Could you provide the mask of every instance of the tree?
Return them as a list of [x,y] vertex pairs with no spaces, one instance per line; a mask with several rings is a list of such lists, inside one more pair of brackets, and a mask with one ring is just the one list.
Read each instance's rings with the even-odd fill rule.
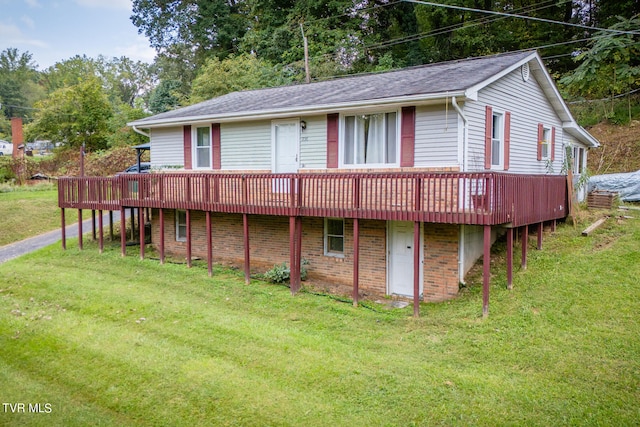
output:
[[133,107],[136,99],[141,97],[148,99],[151,90],[155,81],[155,77],[151,66],[141,61],[134,61],[124,56],[107,60],[101,56],[98,60],[98,70],[103,80],[107,92],[111,101],[115,105],[121,103]]
[[67,148],[76,148],[85,143],[88,150],[106,149],[109,130],[109,122],[114,112],[102,87],[101,82],[97,77],[92,77],[74,86],[62,88],[57,90],[44,100],[36,103],[37,111],[35,115],[35,120],[26,126],[26,135],[28,140],[41,139],[48,139],[55,142],[63,142]]
[[95,60],[84,55],[76,55],[76,56],[56,63],[42,72],[41,80],[48,94],[52,93],[59,89],[77,85],[85,79],[89,79],[98,75],[97,69],[98,65]]
[[619,18],[619,22],[609,28],[619,32],[597,32],[591,43],[591,47],[581,53],[574,59],[581,64],[572,72],[559,81],[571,94],[589,97],[596,97],[613,96],[625,93],[640,87],[640,35],[637,31],[640,26],[640,17],[636,16],[630,19]]
[[195,54],[195,60],[200,64],[209,56],[225,56],[229,53],[236,51],[237,44],[249,25],[241,12],[244,1],[224,0],[180,0],[166,1],[144,0],[133,0],[133,4],[131,20],[138,29],[139,33],[144,34],[149,40],[151,45],[160,54],[166,54],[171,52],[173,46],[188,46]]
[[152,91],[149,102],[149,107],[152,113],[156,114],[168,111],[177,107],[180,105],[180,96],[177,91],[181,85],[179,81],[173,80],[161,80],[158,86]]
[[147,115],[141,108],[131,107],[125,104],[121,104],[111,117],[108,122],[109,131],[107,137],[107,144],[109,148],[137,145],[145,143],[149,141],[147,137],[133,131],[126,123],[143,118]]
[[266,61],[258,59],[253,55],[243,54],[236,56],[230,56],[221,61],[217,58],[209,59],[201,69],[193,84],[190,102],[195,103],[231,92],[243,90],[277,86],[288,83],[287,79],[282,76],[278,69]]
[[16,48],[8,48],[0,53],[0,104],[2,104],[2,110],[6,118],[17,117],[26,117],[31,111],[31,107],[34,101],[41,98],[43,94],[37,84],[38,76],[35,63],[33,61],[31,53],[27,52],[20,53]]

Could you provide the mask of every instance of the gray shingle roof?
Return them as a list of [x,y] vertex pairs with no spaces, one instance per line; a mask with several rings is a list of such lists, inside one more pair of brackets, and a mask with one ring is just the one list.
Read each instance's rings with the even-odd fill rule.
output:
[[275,111],[301,109],[318,106],[353,104],[407,96],[416,96],[461,91],[482,83],[531,55],[531,51],[496,55],[418,66],[394,71],[372,74],[348,76],[331,80],[272,88],[234,92],[196,104],[135,121],[133,125],[140,127],[150,123],[173,122],[182,118],[214,118],[218,116],[238,114],[264,114]]

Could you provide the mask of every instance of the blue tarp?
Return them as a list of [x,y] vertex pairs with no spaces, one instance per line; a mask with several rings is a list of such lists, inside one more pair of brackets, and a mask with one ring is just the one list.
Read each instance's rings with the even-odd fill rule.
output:
[[589,178],[588,187],[588,192],[599,190],[609,191],[618,193],[620,200],[630,202],[635,202],[640,201],[640,170],[635,172],[600,175],[593,176]]

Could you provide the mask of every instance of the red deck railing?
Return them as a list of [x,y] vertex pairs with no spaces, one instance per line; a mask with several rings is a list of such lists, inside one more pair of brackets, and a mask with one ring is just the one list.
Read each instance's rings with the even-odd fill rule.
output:
[[115,210],[121,207],[141,207],[271,215],[357,218],[483,225],[506,224],[517,226],[562,218],[567,215],[567,182],[565,176],[534,175],[522,175],[499,173],[335,173],[303,174],[223,174],[201,173],[158,173],[125,175],[110,178],[94,177],[67,177],[59,179],[59,207],[66,208],[105,210]]

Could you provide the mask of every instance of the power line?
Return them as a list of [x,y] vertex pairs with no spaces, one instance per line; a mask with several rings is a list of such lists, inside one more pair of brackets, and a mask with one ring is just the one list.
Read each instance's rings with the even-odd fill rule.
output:
[[[467,29],[479,25],[491,23],[499,20],[506,19],[506,17],[500,17],[488,18],[484,17],[473,20],[456,24],[454,24],[434,30],[408,36],[402,37],[396,39],[365,46],[365,49],[376,49],[395,45],[410,41],[416,41],[427,37],[445,34],[461,29]],[[516,10],[530,12],[541,10],[555,5],[552,0],[548,0],[543,2],[526,7],[521,8]],[[559,4],[565,3],[572,0],[565,0]]]
[[584,25],[551,20],[550,19],[533,17],[522,15],[479,9],[470,8],[459,6],[436,3],[419,0],[401,0],[405,2],[431,6],[448,8],[472,12],[491,14],[514,18],[518,18],[543,22],[587,29],[593,31],[599,31],[610,32],[620,34],[627,34],[638,35],[640,32],[609,29],[596,27],[592,27]]
[[611,97],[598,99],[594,100],[588,100],[588,99],[569,102],[567,102],[567,104],[571,104],[590,103],[595,102],[610,101],[611,99],[615,99],[624,97],[635,93],[640,92],[640,88],[629,91],[623,94],[616,95]]

